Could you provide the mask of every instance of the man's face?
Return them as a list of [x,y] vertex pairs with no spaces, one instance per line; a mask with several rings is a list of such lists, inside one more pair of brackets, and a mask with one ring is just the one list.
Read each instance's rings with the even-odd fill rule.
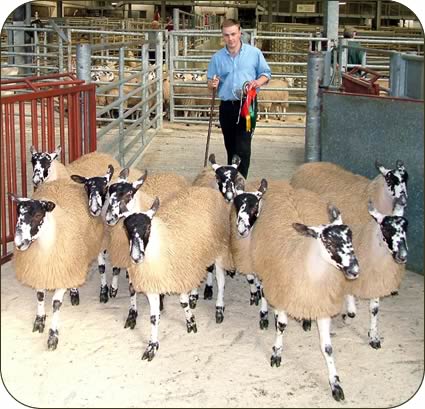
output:
[[241,32],[240,28],[236,25],[235,25],[227,27],[223,27],[222,32],[224,40],[227,46],[230,50],[237,48],[240,43],[241,36]]

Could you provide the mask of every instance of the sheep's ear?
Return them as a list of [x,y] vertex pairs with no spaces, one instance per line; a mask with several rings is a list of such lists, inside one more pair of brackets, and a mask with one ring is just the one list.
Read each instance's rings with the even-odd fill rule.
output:
[[160,205],[160,201],[158,197],[155,197],[155,199],[151,207],[146,213],[146,214],[151,220],[153,217],[156,213]]
[[119,175],[119,178],[121,182],[126,181],[127,181],[127,179],[129,175],[129,168],[126,168],[122,169]]
[[304,236],[311,237],[315,238],[316,240],[318,237],[318,233],[312,229],[305,225],[300,223],[293,223],[292,226],[298,233]]
[[209,157],[209,162],[212,164],[216,164],[216,160],[215,155],[214,153],[211,153]]
[[244,193],[245,191],[245,185],[244,180],[240,179],[237,179],[235,183],[235,189],[236,195],[239,195]]
[[134,182],[133,183],[132,185],[135,190],[137,190],[142,186],[145,181],[147,177],[147,170],[145,170],[145,173],[138,179]]
[[30,201],[31,199],[23,197],[19,197],[13,193],[9,192],[8,191],[8,195],[12,201],[14,201],[18,203],[24,202],[26,201]]
[[50,201],[41,201],[43,208],[48,212],[49,212],[53,211],[56,206],[54,202]]
[[386,169],[381,163],[376,160],[375,163],[375,165],[378,171],[384,176],[390,171],[390,169]]
[[341,214],[338,208],[337,208],[331,204],[329,204],[328,207],[328,213],[329,219],[332,224],[342,224],[342,219]]
[[395,198],[393,204],[393,215],[396,216],[404,216],[404,211],[406,206],[404,200],[403,202],[401,198]]
[[235,154],[232,159],[232,166],[236,168],[240,165],[241,161],[240,157],[239,156]]
[[87,179],[84,177],[79,175],[71,175],[71,178],[74,182],[82,184],[86,184],[85,183]]
[[384,217],[384,215],[377,210],[374,206],[371,200],[369,200],[368,203],[368,211],[371,216],[377,221],[377,223],[381,224]]
[[405,171],[405,167],[403,162],[401,160],[397,160],[396,162],[396,166],[399,171]]
[[52,159],[53,160],[59,157],[59,156],[61,152],[61,145],[58,145],[54,152],[50,153],[50,155]]
[[258,190],[261,194],[262,195],[264,195],[266,192],[268,188],[268,184],[267,180],[263,178],[260,183]]
[[31,155],[33,155],[37,153],[37,151],[35,147],[33,146],[35,145],[31,145],[30,150]]
[[105,178],[107,179],[107,183],[109,183],[114,173],[114,168],[110,163],[108,166],[107,174],[106,172]]

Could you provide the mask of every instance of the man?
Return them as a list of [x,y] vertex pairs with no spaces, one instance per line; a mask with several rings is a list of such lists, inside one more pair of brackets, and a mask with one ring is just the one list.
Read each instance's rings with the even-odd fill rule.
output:
[[241,41],[241,32],[240,23],[233,19],[226,19],[222,25],[222,34],[226,46],[213,55],[208,67],[207,77],[209,90],[216,89],[221,100],[219,112],[219,119],[224,139],[228,164],[230,164],[235,153],[242,159],[239,167],[239,171],[246,179],[250,163],[252,134],[254,129],[247,124],[246,119],[240,115],[244,97],[244,91],[248,91],[254,88],[256,89],[266,84],[271,77],[271,71],[262,53],[259,49]]
[[[351,48],[348,48],[347,64],[351,64],[362,65],[362,61],[364,52],[363,51]],[[357,34],[357,32],[351,27],[347,27],[344,29],[343,36],[344,38],[353,39]],[[359,43],[354,41],[350,41],[348,45],[360,46],[360,44]]]

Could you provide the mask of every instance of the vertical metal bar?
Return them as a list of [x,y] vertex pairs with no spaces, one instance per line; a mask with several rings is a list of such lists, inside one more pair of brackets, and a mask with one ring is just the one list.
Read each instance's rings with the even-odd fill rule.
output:
[[74,111],[73,100],[71,93],[67,95],[68,105],[68,141],[68,163],[72,162],[76,157],[75,139],[77,139],[73,136],[75,135],[75,127],[73,115]]
[[157,83],[157,87],[158,92],[156,98],[156,104],[157,106],[156,111],[158,119],[157,124],[157,128],[162,128],[163,124],[163,103],[162,105],[163,97],[163,69],[162,71],[163,63],[163,55],[162,51],[163,47],[163,37],[162,32],[158,32],[157,44],[156,53],[157,61],[156,76],[158,79]]
[[83,139],[82,130],[82,126],[80,105],[80,92],[76,93],[74,92],[71,97],[73,101],[74,112],[73,112],[75,132],[75,138],[76,156],[73,158],[76,159],[82,155],[82,137]]
[[[64,100],[64,96],[60,94],[59,99],[59,123],[60,143],[61,147],[65,147],[65,123],[64,125],[65,119]],[[65,163],[65,156],[64,158],[65,153],[65,149],[62,149],[61,154],[61,159],[62,163]]]
[[77,44],[76,61],[76,71],[78,79],[83,79],[87,83],[91,82],[91,44]]
[[38,36],[38,32],[36,31],[34,31],[34,50],[36,54],[35,59],[36,71],[36,75],[40,76],[41,75],[40,66],[40,49]]
[[172,31],[170,34],[170,54],[169,59],[170,57],[169,74],[169,79],[168,77],[169,83],[169,118],[170,122],[174,122],[175,121],[174,104],[174,73],[175,66],[174,68],[175,59],[174,61],[175,51],[174,47],[175,45],[175,39],[177,36],[172,34]]
[[89,93],[89,112],[88,114],[90,134],[90,151],[95,151],[97,148],[97,139],[96,116],[96,90],[94,85],[93,87]]
[[174,30],[179,30],[180,28],[179,13],[179,9],[177,8],[173,8],[173,20]]
[[64,62],[63,43],[62,36],[58,35],[58,43],[59,47],[58,54],[58,68],[60,73],[64,72]]
[[[10,185],[13,190],[13,192],[17,192],[17,169],[16,146],[16,139],[15,116],[15,104],[10,104],[11,112],[11,119],[10,123],[11,127],[10,153],[11,161],[11,171],[12,169],[11,178],[11,185]],[[13,222],[15,220],[12,220],[12,224]],[[10,214],[13,212],[9,212]]]
[[321,94],[320,86],[323,82],[324,74],[324,52],[311,52],[308,54],[307,71],[307,101],[306,124],[305,149],[305,162],[318,161],[321,159],[320,143],[320,126]]
[[36,101],[35,99],[31,101],[31,116],[32,136],[32,144],[37,148],[35,149],[39,150],[38,130],[38,126],[37,105],[37,99]]
[[21,168],[21,176],[22,194],[25,198],[27,195],[27,177],[26,156],[27,146],[26,142],[25,111],[25,102],[21,101],[23,102],[19,102],[19,120],[20,126],[19,124],[20,136],[20,146]]
[[[119,123],[119,142],[118,146],[119,154],[119,161],[121,166],[124,166],[125,161],[124,154],[124,124],[123,119]],[[120,47],[119,52],[119,81],[122,81],[124,77],[124,47]],[[119,105],[119,118],[122,119],[124,113],[124,101],[121,101]],[[122,100],[124,93],[124,84],[121,83],[119,86],[119,99]],[[147,63],[147,58],[142,60]]]
[[[1,193],[0,191],[1,209],[1,262],[3,263],[7,253],[7,241],[6,218],[6,179],[4,176],[0,178]],[[1,145],[2,147],[6,146],[6,138],[7,130],[6,123],[7,109],[7,105],[0,104],[0,108],[1,110],[0,114],[2,119],[1,122]],[[6,160],[5,153],[5,149],[1,149],[0,152],[1,157],[0,162],[0,166],[1,174],[5,176],[5,164]],[[9,212],[12,212],[11,202],[9,199]]]
[[55,148],[55,134],[54,113],[54,97],[50,97],[46,99],[47,111],[47,130],[48,146],[50,151],[53,151]]
[[46,144],[47,140],[46,135],[46,114],[45,103],[46,103],[45,99],[40,99],[40,103],[41,127],[42,150],[46,152]]
[[393,96],[400,97],[405,96],[405,68],[406,70],[405,62],[402,58],[402,55],[399,53],[393,53],[390,58],[390,85],[389,83],[390,91],[390,95]]
[[[13,121],[12,110],[12,104],[7,104],[6,107],[6,139],[5,149],[6,153],[6,169],[7,191],[12,192],[11,187],[12,185],[12,168],[11,153],[12,137],[11,132],[14,127]],[[10,232],[10,225],[12,222],[11,212],[9,211],[7,214],[8,223],[9,227]]]

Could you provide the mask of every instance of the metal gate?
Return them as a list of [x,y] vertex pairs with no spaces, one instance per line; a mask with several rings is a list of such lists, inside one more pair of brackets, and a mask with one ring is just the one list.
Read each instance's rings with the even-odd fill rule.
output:
[[1,155],[0,159],[1,177],[0,203],[1,213],[1,264],[10,260],[16,220],[15,210],[7,193],[14,193],[20,196],[28,197],[32,190],[29,148],[32,144],[37,150],[51,152],[60,144],[62,148],[61,162],[66,164],[89,152],[96,150],[96,119],[95,84],[84,85],[84,80],[79,80],[72,74],[65,73],[23,78],[14,80],[1,80],[0,87],[2,95],[0,107],[1,123]]

